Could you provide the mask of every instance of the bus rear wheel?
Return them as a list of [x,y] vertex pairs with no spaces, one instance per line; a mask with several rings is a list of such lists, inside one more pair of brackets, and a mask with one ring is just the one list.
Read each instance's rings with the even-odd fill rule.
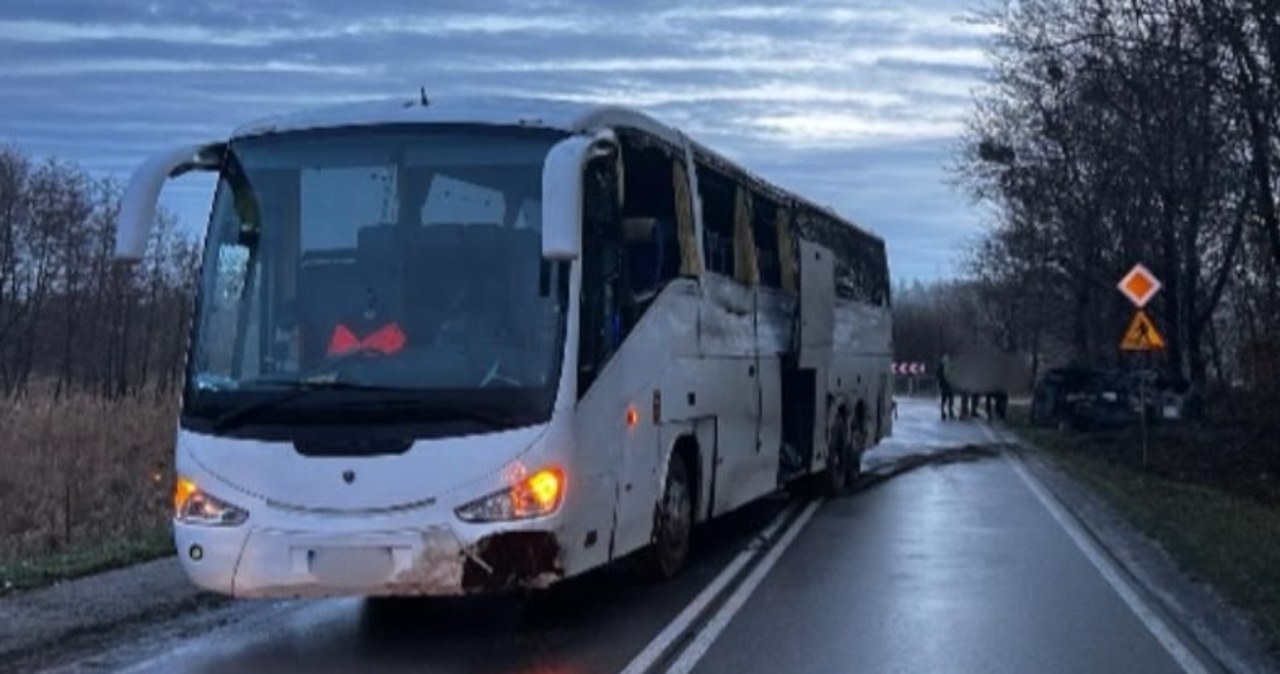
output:
[[852,490],[858,487],[862,477],[862,469],[861,462],[868,445],[868,436],[860,418],[852,434],[851,440],[848,444],[848,460],[846,466],[846,488]]
[[850,473],[849,464],[852,452],[842,420],[834,429],[829,440],[828,449],[828,459],[826,469],[822,477],[822,491],[824,496],[831,497],[836,497],[844,494],[848,488]]
[[652,580],[667,580],[678,574],[687,559],[693,522],[692,491],[688,466],[681,455],[672,455],[663,496],[656,510],[653,539],[639,560],[639,569],[642,576]]

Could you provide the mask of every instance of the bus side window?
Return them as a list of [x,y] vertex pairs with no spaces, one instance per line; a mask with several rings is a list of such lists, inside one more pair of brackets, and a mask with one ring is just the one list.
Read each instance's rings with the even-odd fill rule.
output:
[[585,169],[581,256],[582,276],[579,335],[578,393],[581,399],[622,342],[624,324],[622,296],[626,289],[623,260],[624,251],[619,213],[616,173],[612,156],[593,160]]
[[735,191],[734,224],[734,279],[740,283],[750,286],[758,285],[759,279],[757,252],[753,230],[753,203],[750,192],[739,186]]
[[831,250],[835,259],[836,295],[841,298],[879,306],[889,306],[888,271],[883,255],[883,243],[877,239],[821,212],[800,205],[794,212],[793,228],[801,237],[820,244]]
[[733,183],[726,177],[698,161],[697,165],[698,187],[702,209],[704,248],[707,270],[734,278],[734,242],[735,192]]
[[782,275],[780,249],[781,234],[779,230],[779,215],[782,211],[774,201],[755,194],[753,200],[754,205],[752,223],[761,285],[773,288],[782,288]]
[[693,223],[689,208],[687,178],[675,155],[675,150],[639,133],[623,132],[622,137],[623,178],[622,211],[624,237],[627,245],[626,274],[630,281],[630,300],[635,303],[630,318],[636,322],[649,303],[670,281],[680,275],[686,267],[696,269],[696,247],[692,239]]

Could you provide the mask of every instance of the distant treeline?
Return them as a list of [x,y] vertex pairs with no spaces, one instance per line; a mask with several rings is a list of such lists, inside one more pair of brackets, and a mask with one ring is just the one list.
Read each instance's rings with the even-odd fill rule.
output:
[[1133,309],[1114,286],[1134,262],[1144,262],[1165,284],[1149,309],[1169,345],[1157,364],[1200,385],[1270,391],[1267,399],[1279,400],[1280,268],[1280,113],[1280,15],[1274,3],[1249,0],[1029,0],[1002,4],[982,17],[999,28],[992,46],[993,80],[979,95],[955,169],[961,184],[994,214],[991,230],[965,261],[983,305],[998,308],[1002,345],[1037,352],[1051,344],[1064,345],[1075,360],[1105,365],[1127,363],[1117,347]]
[[115,399],[153,388],[161,395],[173,390],[179,378],[199,253],[194,240],[177,232],[172,216],[162,214],[143,263],[120,266],[112,258],[120,189],[110,181],[96,180],[76,166],[55,160],[37,161],[18,148],[0,146],[0,396],[22,396],[36,389],[62,396],[76,391]]

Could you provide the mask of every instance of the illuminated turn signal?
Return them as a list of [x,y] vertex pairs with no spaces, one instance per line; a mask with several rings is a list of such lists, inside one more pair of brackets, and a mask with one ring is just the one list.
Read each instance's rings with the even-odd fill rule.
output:
[[459,507],[455,511],[459,518],[468,522],[489,522],[508,521],[540,517],[550,515],[558,509],[563,501],[566,483],[564,471],[558,468],[548,468],[539,471],[528,477],[514,482],[510,487],[493,493]]
[[513,510],[516,517],[526,517],[543,515],[554,511],[559,505],[563,490],[564,480],[563,471],[554,468],[539,471],[511,489],[511,495]]
[[186,478],[179,478],[175,484],[173,499],[175,516],[181,516],[185,509],[188,502],[192,496],[198,492],[198,488],[194,482]]
[[544,509],[552,509],[559,500],[562,484],[562,476],[558,470],[549,469],[538,472],[527,480],[529,491],[535,502]]
[[190,479],[180,476],[175,483],[173,498],[175,520],[182,523],[212,526],[236,526],[247,520],[249,514],[246,510],[204,492]]

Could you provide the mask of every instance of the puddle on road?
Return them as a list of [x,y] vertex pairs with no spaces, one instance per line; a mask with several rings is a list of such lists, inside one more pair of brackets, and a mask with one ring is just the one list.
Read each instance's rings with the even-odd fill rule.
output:
[[952,449],[924,452],[895,456],[876,463],[874,467],[864,472],[856,490],[861,493],[907,473],[929,466],[942,466],[960,463],[968,463],[997,458],[1012,446],[1005,443],[969,444]]

